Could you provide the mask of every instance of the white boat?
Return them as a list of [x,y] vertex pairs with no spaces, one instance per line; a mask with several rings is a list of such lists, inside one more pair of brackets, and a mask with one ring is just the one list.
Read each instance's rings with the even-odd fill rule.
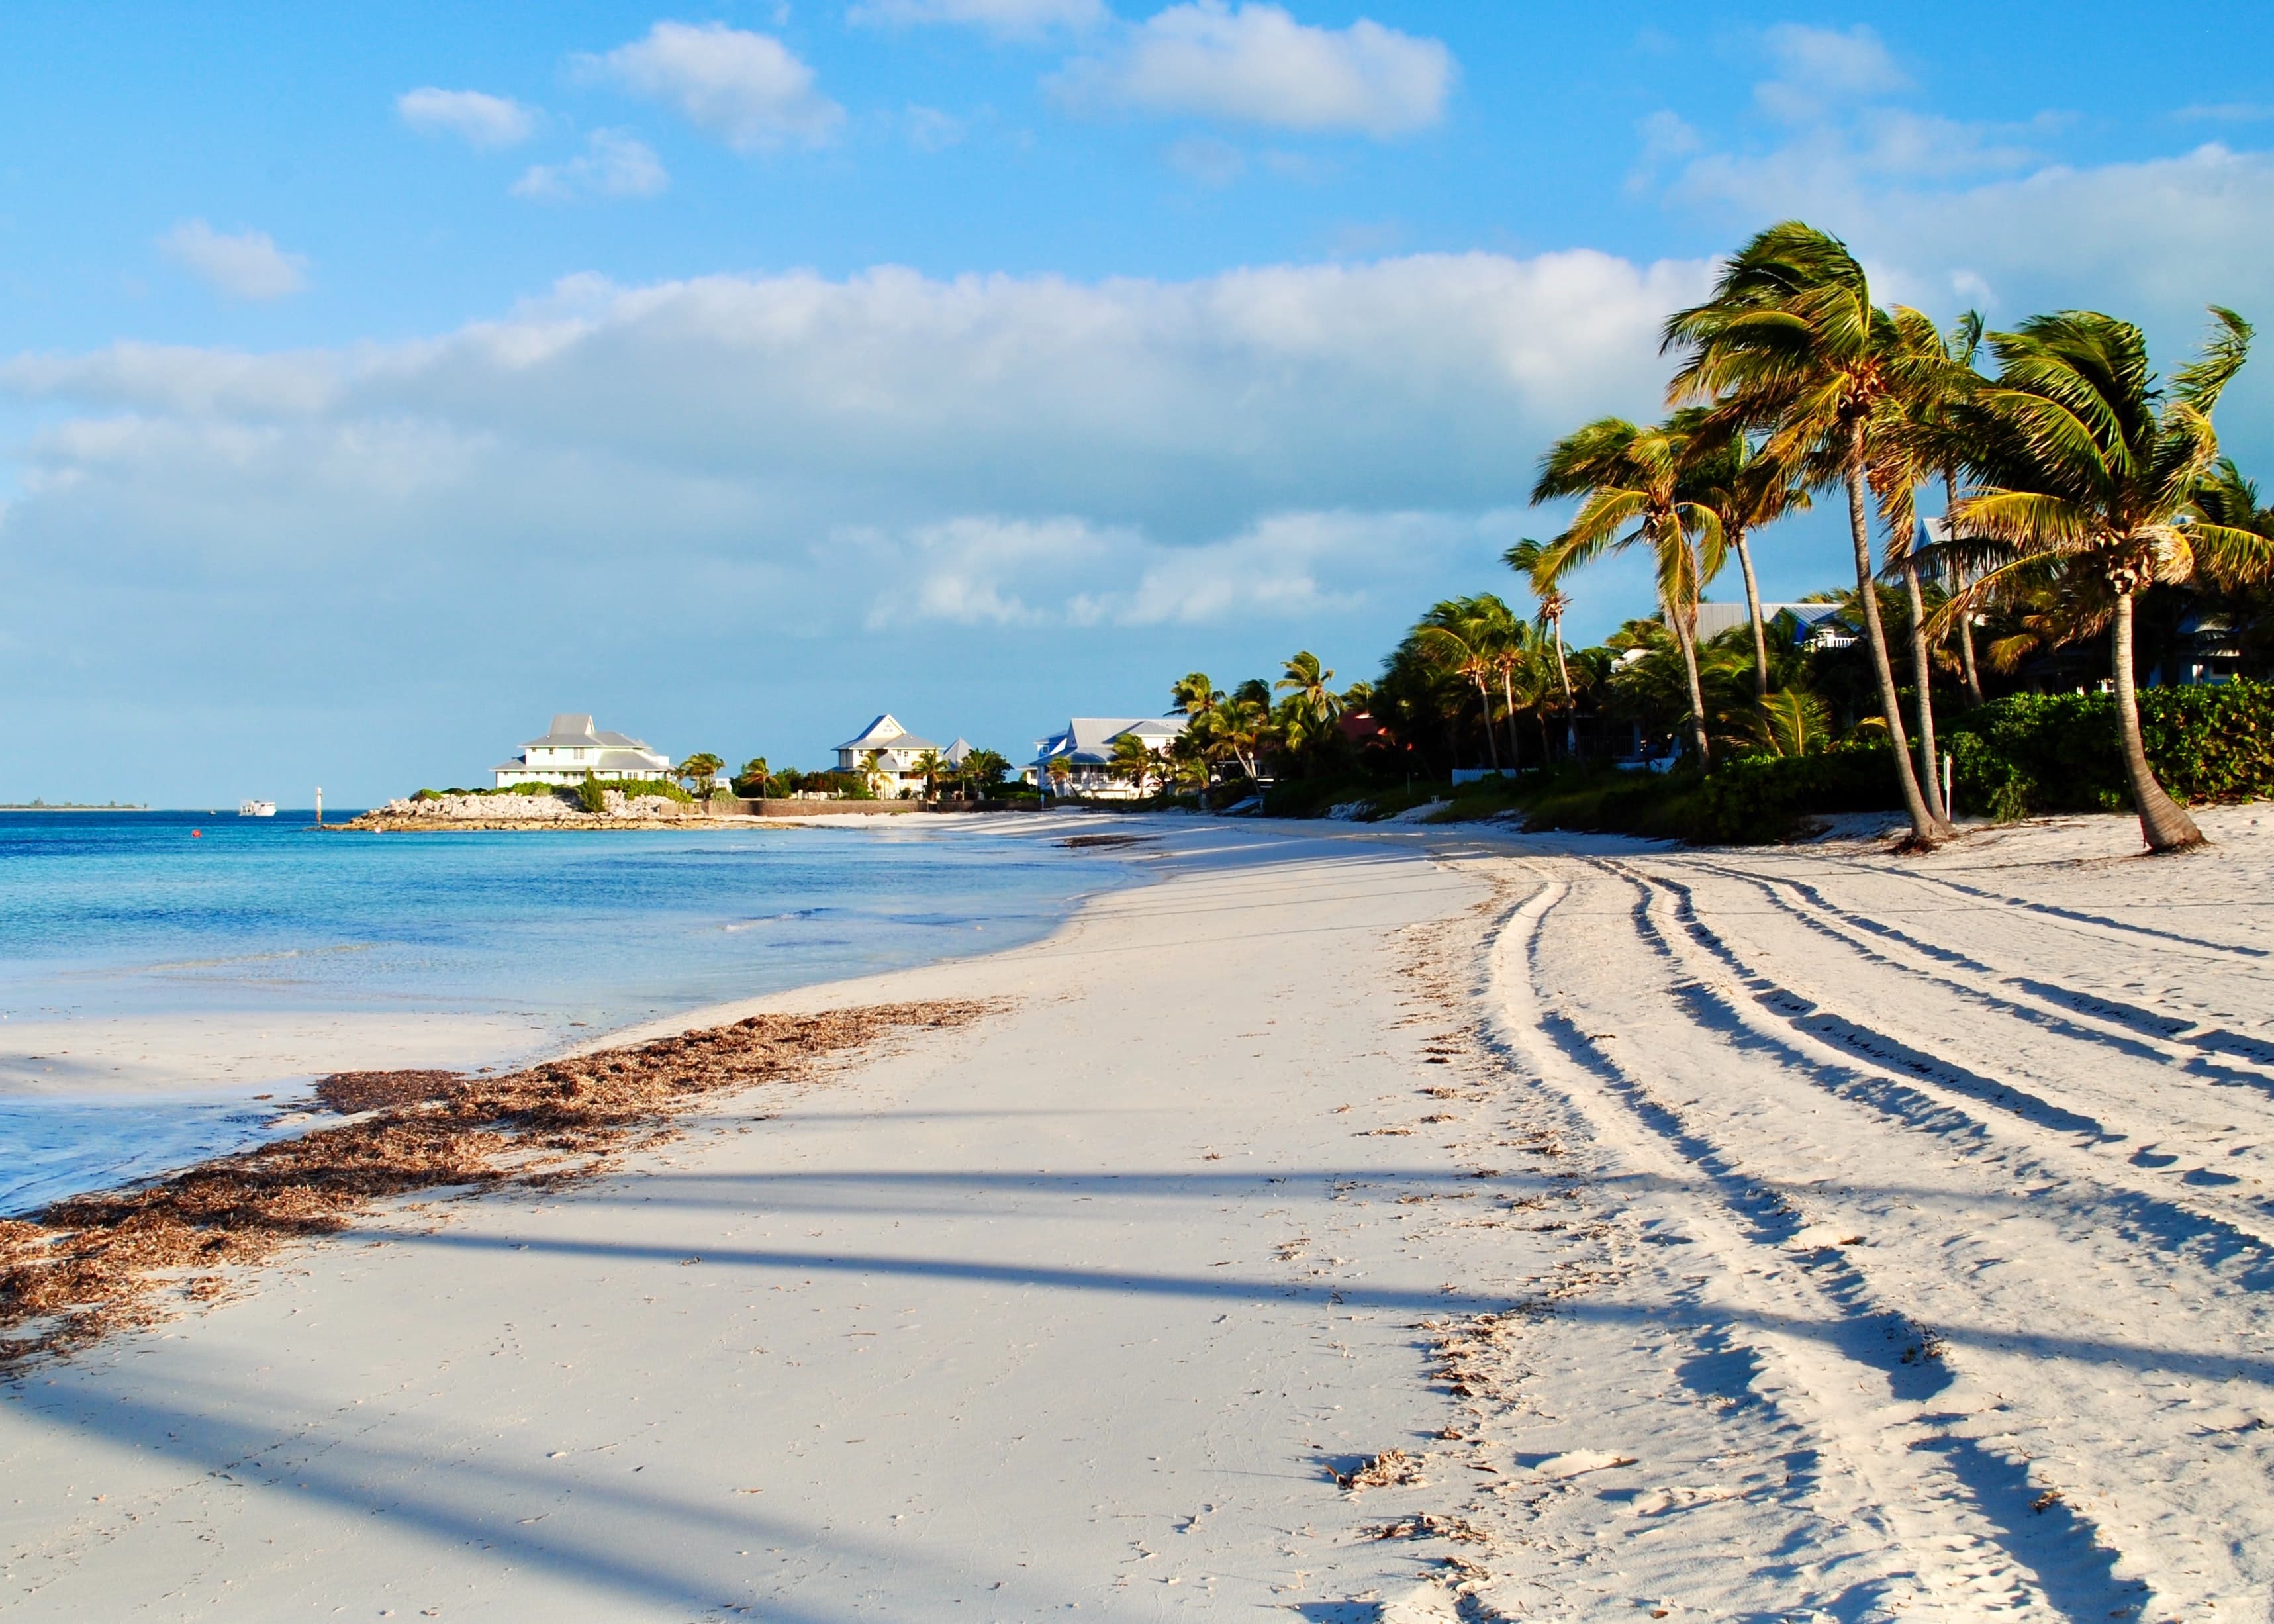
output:
[[247,817],[274,817],[277,809],[275,801],[248,799],[241,802],[237,816]]

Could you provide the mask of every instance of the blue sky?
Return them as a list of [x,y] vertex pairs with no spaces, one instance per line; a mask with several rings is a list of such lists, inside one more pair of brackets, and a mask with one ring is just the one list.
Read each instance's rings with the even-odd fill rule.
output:
[[[1068,714],[1148,711],[1194,666],[1228,683],[1308,646],[1347,679],[1370,673],[1404,624],[1438,596],[1513,584],[1495,560],[1510,540],[1555,526],[1522,498],[1546,440],[1594,414],[1656,408],[1655,326],[1750,229],[1795,214],[1848,235],[1886,297],[2001,321],[2067,304],[2134,316],[2175,362],[2214,299],[2274,321],[2274,25],[2261,7],[2000,9],[1930,5],[1827,11],[1051,0],[804,0],[669,10],[611,4],[13,8],[0,30],[0,669],[11,736],[0,793],[203,804],[251,793],[355,804],[422,785],[473,781],[556,709],[586,710],[666,749],[814,763],[877,711],[1013,754]],[[1812,519],[1763,538],[1765,586],[1784,595],[1837,580],[1840,538]],[[2274,482],[2274,353],[2222,409],[2229,448]],[[1614,563],[1574,582],[1583,635],[1649,606],[1641,574]]]

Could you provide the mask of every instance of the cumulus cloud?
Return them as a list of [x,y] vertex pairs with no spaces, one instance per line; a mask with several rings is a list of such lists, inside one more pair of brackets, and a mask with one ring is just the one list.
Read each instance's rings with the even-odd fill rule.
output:
[[1830,103],[1859,96],[1880,96],[1909,87],[1909,82],[1874,30],[1861,23],[1842,31],[1788,23],[1771,26],[1763,35],[1764,45],[1780,71],[1753,86],[1756,102],[1776,117],[1793,121],[1818,117]]
[[667,188],[669,177],[654,151],[621,129],[592,131],[581,154],[558,163],[532,165],[510,188],[514,195],[538,200],[559,202],[656,196]]
[[694,124],[742,152],[768,149],[794,140],[812,146],[827,140],[844,120],[843,108],[816,90],[814,70],[775,39],[716,22],[695,25],[666,20],[656,23],[646,36],[599,56],[581,59],[585,71],[612,80],[636,95],[671,106]]
[[533,111],[513,100],[472,90],[447,90],[429,86],[409,91],[396,99],[397,112],[409,127],[423,135],[455,135],[476,148],[493,149],[511,147],[527,139],[536,127]]
[[282,251],[267,233],[250,229],[235,234],[218,233],[202,218],[182,222],[158,241],[165,254],[219,291],[234,298],[266,301],[301,291],[307,286],[305,256]]
[[848,8],[847,20],[858,25],[892,26],[926,25],[955,25],[976,27],[1004,38],[1033,38],[1054,29],[1088,30],[1106,23],[1111,15],[1103,0],[865,0]]
[[1357,132],[1383,139],[1438,124],[1457,75],[1453,56],[1440,41],[1407,34],[1363,19],[1340,30],[1303,25],[1276,4],[1191,0],[1156,13],[1108,53],[1073,62],[1053,83],[1066,105],[1088,111],[1117,109],[1195,117],[1306,132]]
[[1409,588],[1461,555],[1490,556],[1516,538],[1517,516],[1502,510],[1473,516],[1430,512],[1288,511],[1267,515],[1233,533],[1188,545],[1166,545],[1134,526],[1101,526],[1073,515],[1035,520],[964,515],[896,537],[865,535],[853,539],[898,586],[876,597],[866,620],[872,631],[922,620],[1034,629],[1221,625],[1239,620],[1284,621],[1348,611],[1389,588]]

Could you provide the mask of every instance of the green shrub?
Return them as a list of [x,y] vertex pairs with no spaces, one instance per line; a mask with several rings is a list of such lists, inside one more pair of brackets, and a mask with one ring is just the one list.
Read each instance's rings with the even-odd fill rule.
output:
[[580,809],[589,815],[604,815],[606,809],[606,788],[597,778],[588,776],[576,786],[576,800]]
[[650,779],[614,781],[604,783],[603,789],[617,791],[629,799],[658,796],[683,805],[693,803],[694,797],[678,784],[667,780]]
[[[2015,695],[1957,716],[1946,723],[1960,809],[2007,820],[2051,813],[2122,809],[2130,805],[2120,762],[2113,695]],[[2232,801],[2274,796],[2274,683],[2238,679],[2223,684],[2150,688],[2140,692],[2142,736],[2150,766],[2170,793],[2184,801]]]

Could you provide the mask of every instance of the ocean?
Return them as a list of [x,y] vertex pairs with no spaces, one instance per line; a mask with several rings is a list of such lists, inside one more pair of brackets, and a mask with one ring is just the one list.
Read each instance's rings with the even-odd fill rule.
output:
[[[102,1018],[326,1013],[497,1015],[540,1030],[554,1044],[735,998],[1016,945],[1043,936],[1087,894],[1125,882],[1125,866],[979,820],[891,819],[859,831],[756,827],[686,831],[357,833],[314,831],[312,811],[281,810],[273,820],[208,813],[0,813],[0,1052],[21,1059],[6,1025]],[[58,1089],[0,1086],[0,1214],[25,1212],[62,1195],[141,1177],[275,1135],[275,1109],[245,1089]]]

